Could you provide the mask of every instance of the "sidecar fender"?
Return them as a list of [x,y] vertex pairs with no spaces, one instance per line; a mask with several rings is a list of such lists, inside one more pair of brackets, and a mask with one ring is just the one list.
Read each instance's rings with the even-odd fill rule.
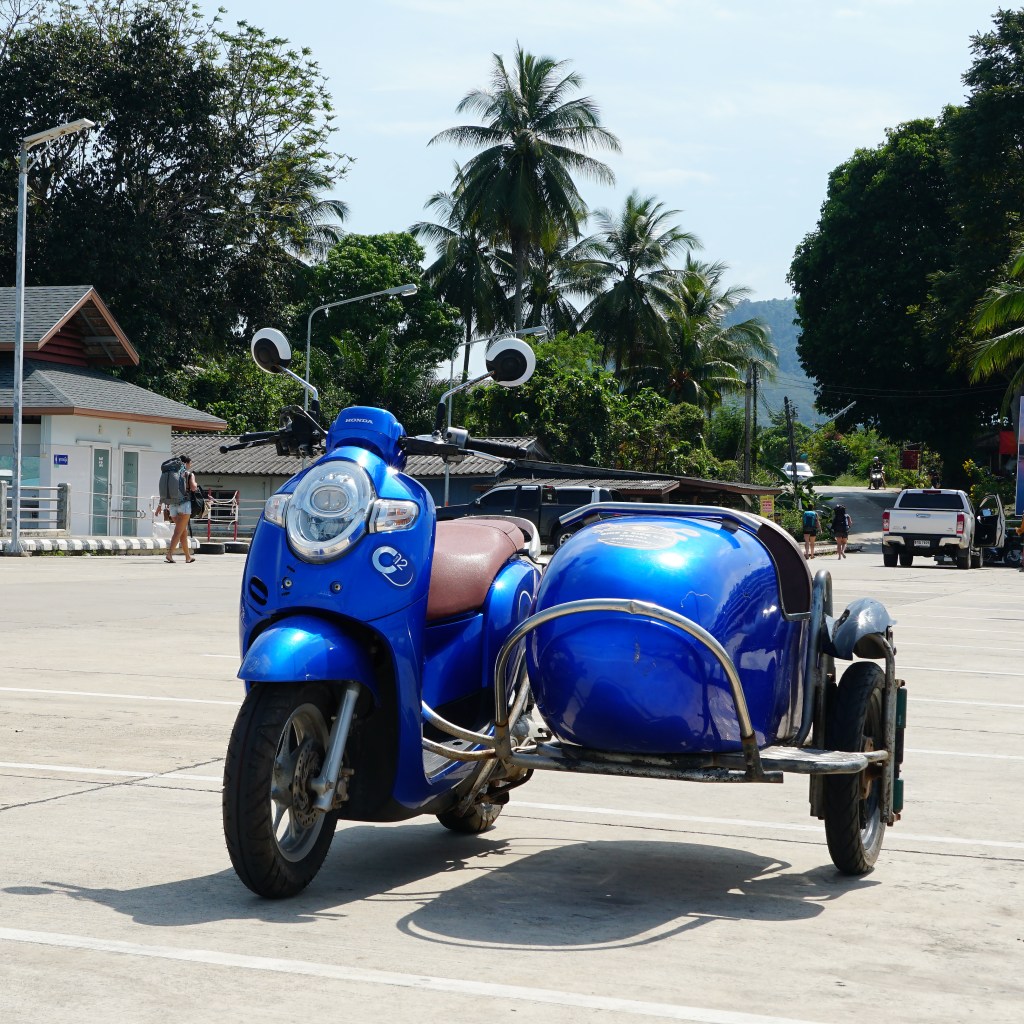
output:
[[357,680],[373,693],[375,700],[380,700],[373,666],[363,640],[346,631],[344,624],[314,615],[295,615],[273,624],[257,636],[245,655],[237,676],[249,686],[256,683]]
[[861,598],[848,605],[844,612],[830,626],[832,655],[844,660],[852,660],[854,656],[869,658],[885,658],[887,647],[885,640],[886,632],[895,622],[884,606],[873,598]]

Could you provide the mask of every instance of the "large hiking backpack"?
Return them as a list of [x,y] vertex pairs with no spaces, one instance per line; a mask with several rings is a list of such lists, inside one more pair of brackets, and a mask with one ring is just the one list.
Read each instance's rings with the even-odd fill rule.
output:
[[803,531],[806,533],[816,531],[818,527],[818,521],[817,516],[814,510],[809,509],[804,511],[802,517]]
[[833,532],[846,532],[848,526],[847,517],[845,506],[841,504],[833,506],[832,528]]
[[187,478],[182,461],[178,458],[172,457],[161,464],[161,473],[159,485],[159,494],[161,502],[165,504],[179,504],[189,499],[186,484]]

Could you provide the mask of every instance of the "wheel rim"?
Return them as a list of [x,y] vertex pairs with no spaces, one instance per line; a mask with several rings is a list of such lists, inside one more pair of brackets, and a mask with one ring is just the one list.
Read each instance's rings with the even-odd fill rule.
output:
[[307,703],[299,706],[291,713],[282,730],[275,758],[270,794],[274,841],[281,856],[290,863],[300,861],[308,854],[316,842],[324,825],[325,815],[313,809],[314,794],[309,784],[320,772],[328,740],[329,730],[322,714],[315,705]]

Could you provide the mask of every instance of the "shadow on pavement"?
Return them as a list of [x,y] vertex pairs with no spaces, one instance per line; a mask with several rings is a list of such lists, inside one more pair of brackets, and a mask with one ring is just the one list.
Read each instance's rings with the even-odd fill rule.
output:
[[[650,943],[713,920],[792,921],[817,916],[825,903],[874,882],[840,876],[830,867],[797,874],[784,862],[744,851],[687,843],[640,841],[569,842],[531,854],[530,849],[539,843],[547,847],[560,840],[456,836],[432,824],[385,827],[353,825],[340,828],[324,868],[306,891],[291,900],[267,901],[248,892],[229,868],[213,874],[127,889],[95,888],[53,881],[31,886],[11,886],[1,891],[14,897],[62,896],[103,906],[149,927],[169,928],[232,920],[254,920],[285,925],[350,916],[345,907],[366,900],[398,905],[400,931],[434,942],[512,947],[591,948]],[[455,871],[466,872],[469,878],[449,889],[438,877]]]

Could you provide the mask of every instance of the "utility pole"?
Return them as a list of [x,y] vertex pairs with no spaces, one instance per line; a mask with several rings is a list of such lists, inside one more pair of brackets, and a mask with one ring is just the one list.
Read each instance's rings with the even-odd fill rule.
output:
[[753,378],[753,364],[748,364],[747,376],[745,386],[744,438],[743,479],[744,483],[750,483],[751,479],[751,413]]
[[790,463],[794,489],[794,497],[797,511],[802,511],[802,502],[799,496],[796,453],[793,418],[793,408],[787,397],[784,397],[784,407],[787,425]]
[[758,385],[759,371],[758,366],[754,363],[752,377],[752,423],[751,436],[752,440],[751,451],[751,476],[756,467],[756,452],[758,396]]

